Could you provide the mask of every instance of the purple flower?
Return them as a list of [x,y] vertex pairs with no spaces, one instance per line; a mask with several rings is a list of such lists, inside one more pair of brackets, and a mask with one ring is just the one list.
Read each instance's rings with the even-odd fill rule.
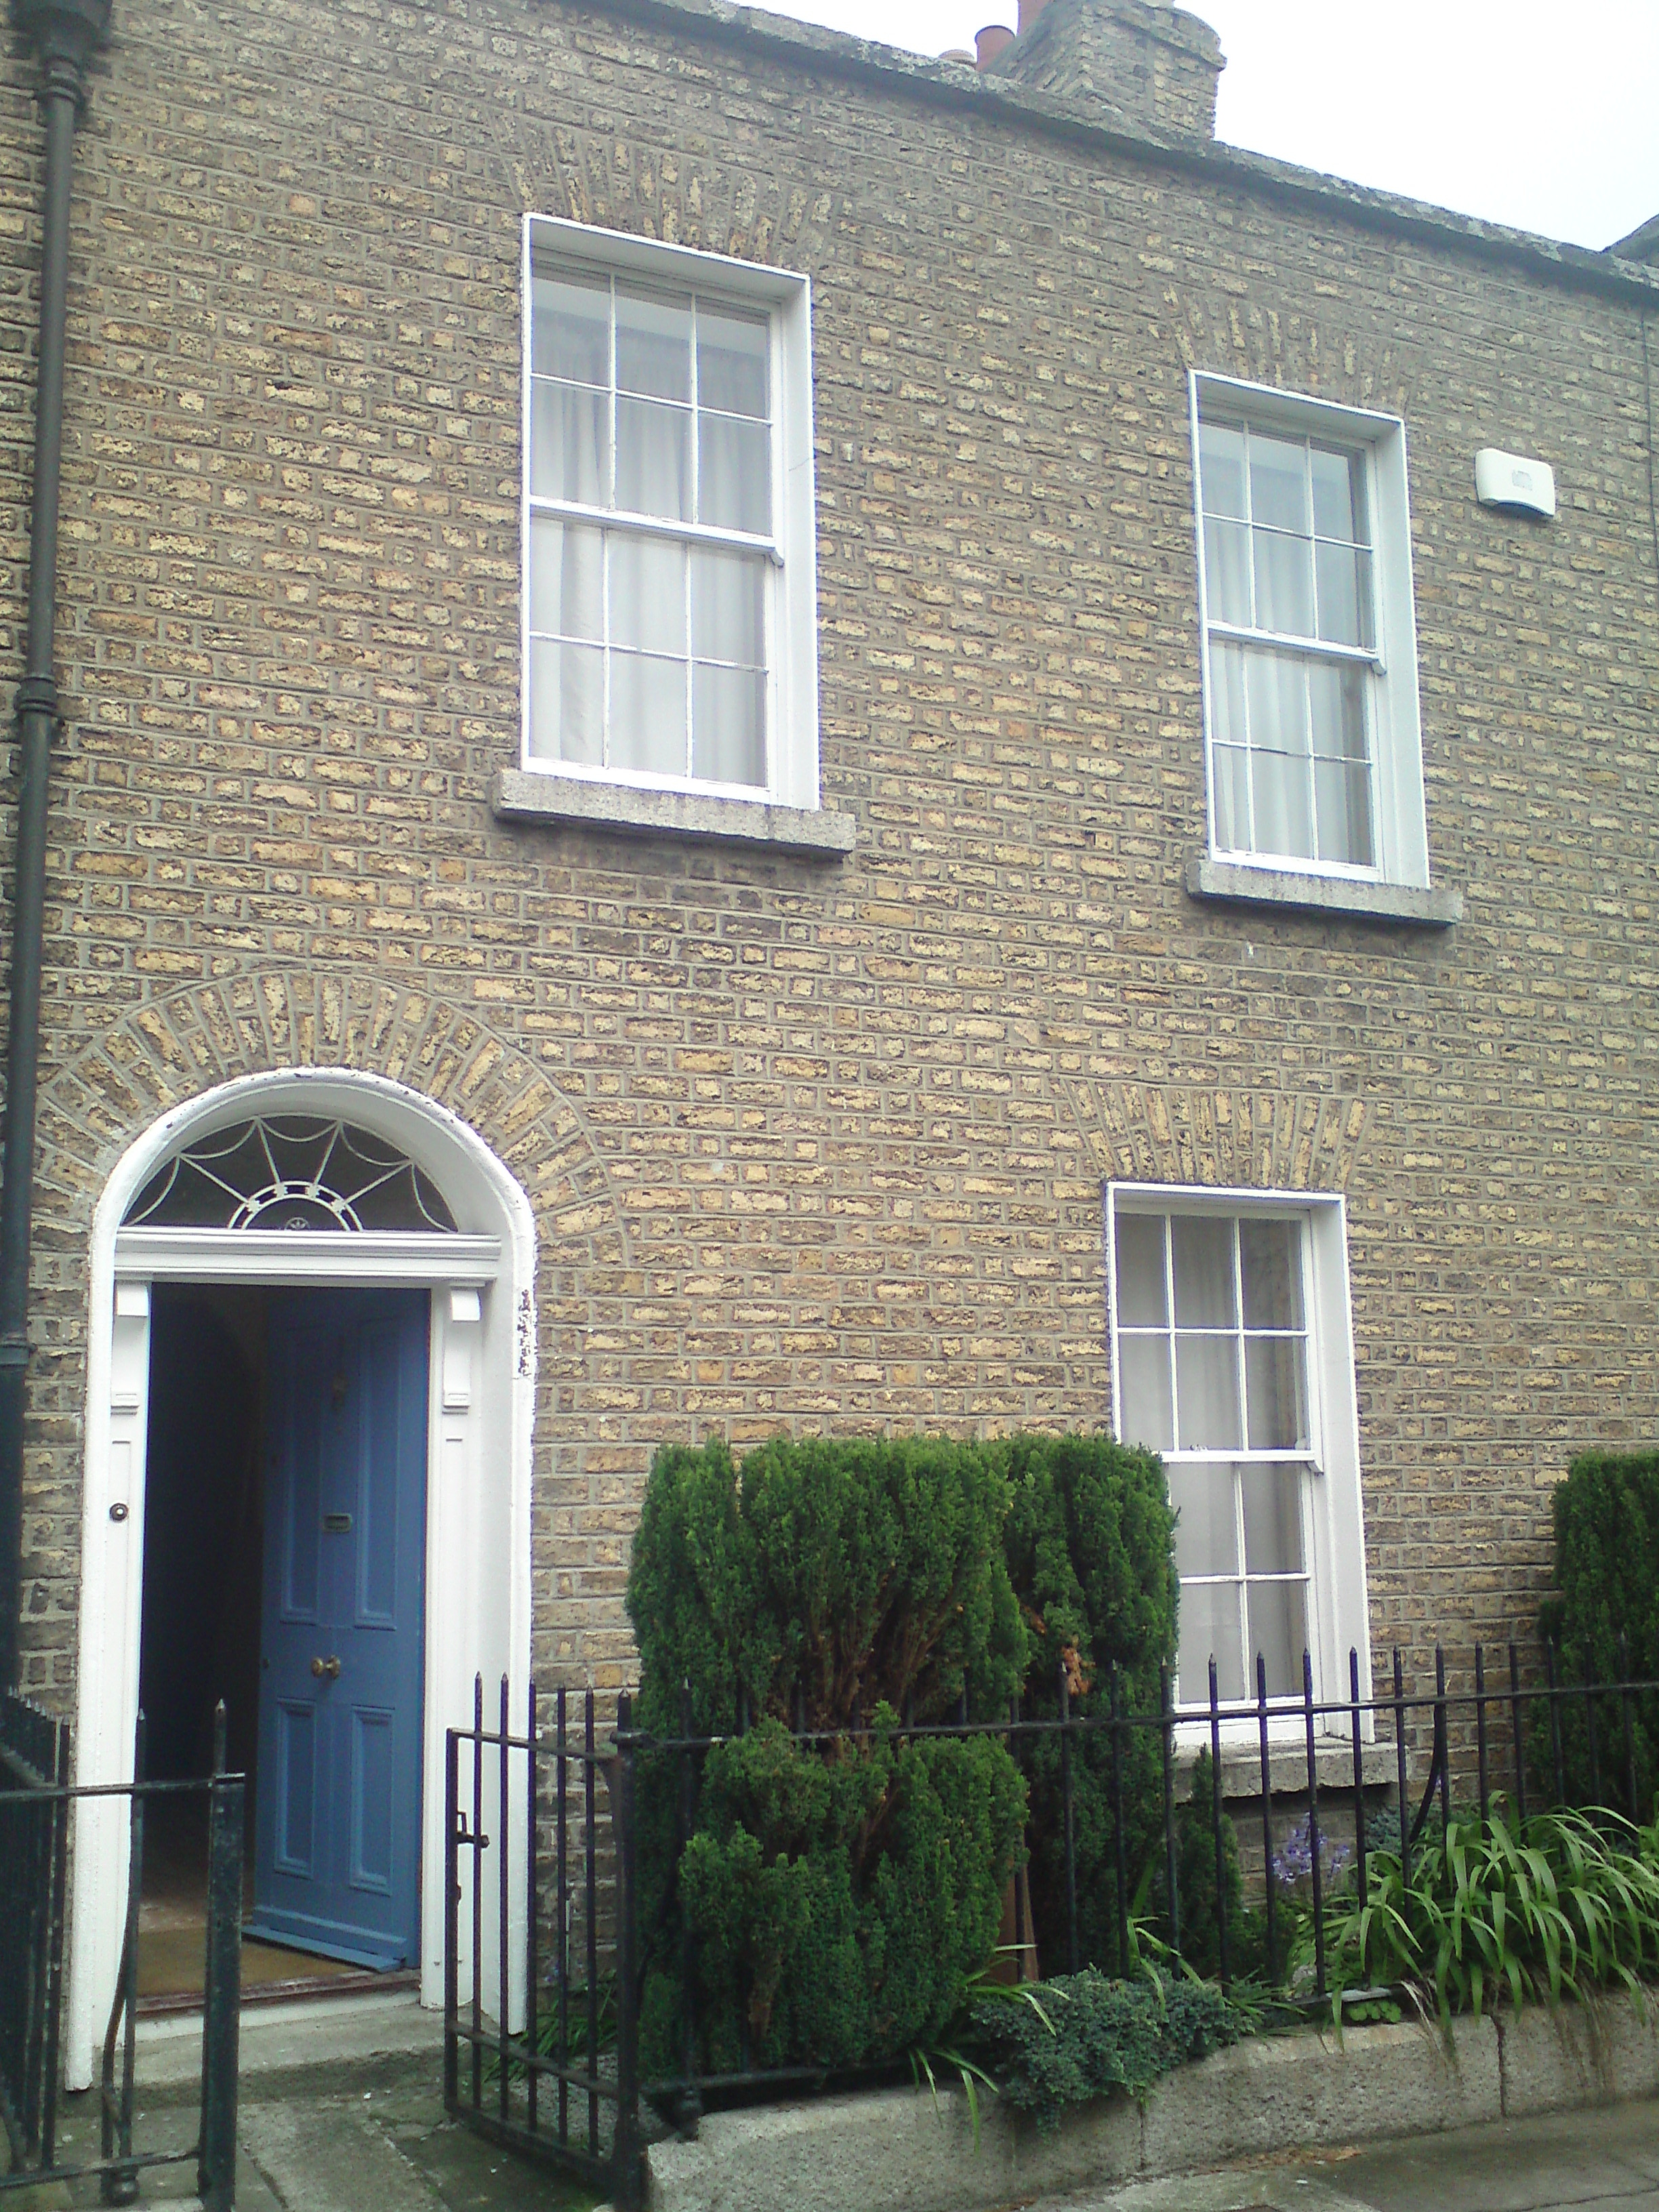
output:
[[[1287,1832],[1272,1860],[1273,1875],[1277,1887],[1287,1890],[1311,1879],[1314,1868],[1310,1817],[1305,1816]],[[1349,1847],[1322,1835],[1320,1839],[1320,1869],[1322,1884],[1332,1884],[1345,1869],[1352,1855]]]

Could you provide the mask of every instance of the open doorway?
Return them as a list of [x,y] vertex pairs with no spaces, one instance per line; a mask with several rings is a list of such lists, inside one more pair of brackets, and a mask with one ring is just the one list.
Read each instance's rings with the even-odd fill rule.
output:
[[[413,1967],[417,1954],[428,1298],[422,1291],[289,1290],[239,1284],[156,1285],[152,1300],[140,1666],[147,1776],[156,1780],[203,1778],[212,1770],[216,1705],[226,1707],[228,1764],[248,1774],[243,1983],[250,1996],[337,1989]],[[144,2009],[184,2009],[201,1998],[206,1887],[205,1802],[195,1795],[152,1797],[147,1819],[138,1972]]]
[[[383,1845],[416,1834],[419,1856],[381,1882],[381,1904],[406,1911],[416,1931],[402,1947],[420,1973],[422,2003],[441,2003],[445,1974],[444,1729],[471,1715],[475,1677],[528,1681],[531,1618],[531,1444],[536,1395],[536,1229],[520,1182],[463,1121],[412,1089],[378,1074],[342,1068],[283,1068],[236,1077],[173,1108],[133,1141],[112,1170],[94,1215],[88,1284],[85,1469],[77,1634],[77,1778],[118,1787],[131,1778],[139,1692],[150,1425],[152,1310],[170,1290],[225,1285],[249,1294],[265,1314],[266,1374],[259,1414],[267,1480],[275,1391],[269,1358],[270,1315],[289,1295],[401,1294],[415,1300],[416,1324],[382,1322],[412,1347],[397,1395],[424,1407],[424,1581],[415,1753],[419,1801],[410,1819],[365,1826],[347,1886],[368,1896]],[[92,2081],[120,1966],[127,1898],[128,1824],[117,1796],[84,1800],[75,1820],[64,2070],[74,2089]],[[343,1790],[325,1773],[315,1799],[338,1819],[352,1780],[384,1768],[389,1737],[373,1725],[379,1692],[362,1696]],[[293,1654],[309,1683],[311,1661],[343,1662],[325,1691],[337,1717],[359,1670],[345,1643],[321,1636]],[[253,1756],[260,1838],[273,1802],[270,1762],[262,1742]],[[327,1533],[337,1571],[362,1537],[356,1510],[332,1504],[359,1533]],[[309,1974],[332,1949],[307,1941],[301,1957],[289,1925],[282,1947]],[[339,1950],[374,1952],[385,1930],[337,1929]],[[262,1503],[261,1629],[270,1576],[269,1495]],[[422,1508],[410,1493],[401,1503],[398,1527],[420,1539]],[[304,1790],[285,1801],[290,1832],[304,1810]],[[497,1939],[493,1923],[482,1931],[486,1973]],[[385,1591],[365,1591],[366,1613],[385,1612]],[[356,1632],[366,1641],[386,1632],[366,1616]],[[525,1909],[521,1886],[509,1902],[514,1929]]]

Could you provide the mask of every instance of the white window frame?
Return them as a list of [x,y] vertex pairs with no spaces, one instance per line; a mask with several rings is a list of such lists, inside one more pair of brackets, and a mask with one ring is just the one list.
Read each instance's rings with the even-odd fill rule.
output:
[[[1310,1474],[1304,1485],[1304,1544],[1309,1574],[1308,1638],[1316,1701],[1346,1700],[1350,1691],[1349,1650],[1358,1651],[1361,1700],[1371,1695],[1367,1583],[1345,1206],[1342,1195],[1121,1182],[1105,1185],[1104,1212],[1114,1436],[1133,1444],[1121,1435],[1116,1243],[1117,1216],[1125,1212],[1158,1217],[1178,1214],[1239,1219],[1250,1213],[1303,1224],[1304,1308],[1308,1334],[1307,1381]],[[1167,1463],[1297,1458],[1302,1453],[1236,1451],[1163,1454]],[[1273,1705],[1269,1729],[1276,1738],[1294,1736],[1304,1727],[1299,1701]],[[1176,1704],[1185,1720],[1208,1710],[1208,1686],[1180,1685]],[[1228,1740],[1255,1739],[1253,1720],[1223,1724]],[[1322,1722],[1321,1733],[1346,1735],[1339,1717]],[[1249,1703],[1256,1698],[1253,1679],[1247,1686]],[[1373,1733],[1365,1715],[1361,1735]]]
[[[1211,860],[1229,867],[1425,889],[1430,885],[1411,547],[1406,425],[1399,416],[1285,392],[1278,388],[1194,370],[1189,379],[1194,498],[1198,562],[1205,748],[1207,848]],[[1311,641],[1286,641],[1363,665],[1368,671],[1367,724],[1373,764],[1374,864],[1369,867],[1221,847],[1216,841],[1213,728],[1216,717],[1200,454],[1200,420],[1237,422],[1297,437],[1314,436],[1361,453],[1366,467],[1376,622],[1374,649],[1333,649]],[[1229,631],[1228,635],[1269,644],[1278,634]]]
[[[810,284],[805,275],[532,213],[524,217],[522,239],[521,514],[520,601],[521,764],[527,773],[633,789],[811,810],[819,807],[816,568],[816,505],[812,426]],[[613,530],[619,523],[614,514],[532,498],[531,485],[533,269],[551,262],[582,265],[597,274],[629,277],[765,312],[770,326],[773,530],[766,538],[688,526],[665,526],[671,535],[764,552],[768,559],[767,782],[764,788],[533,757],[531,752],[530,562],[532,514],[556,512]]]

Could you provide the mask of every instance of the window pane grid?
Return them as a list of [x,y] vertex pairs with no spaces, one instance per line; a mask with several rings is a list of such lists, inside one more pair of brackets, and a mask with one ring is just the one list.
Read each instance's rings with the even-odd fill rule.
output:
[[[771,612],[766,572],[775,565],[769,322],[700,297],[562,271],[538,273],[532,325],[531,453],[531,756],[664,781],[766,787]],[[570,571],[597,566],[597,592]]]
[[[1134,1290],[1144,1296],[1151,1269],[1159,1269],[1162,1322],[1117,1322],[1121,1431],[1127,1441],[1141,1441],[1170,1456],[1223,1451],[1262,1459],[1308,1455],[1308,1329],[1301,1285],[1299,1226],[1292,1222],[1243,1224],[1235,1217],[1135,1217],[1141,1248],[1130,1261],[1138,1277]],[[1219,1319],[1194,1310],[1200,1298],[1225,1299],[1226,1314]],[[1261,1318],[1262,1286],[1280,1303],[1270,1325]],[[1159,1248],[1155,1254],[1144,1240],[1155,1220]],[[1182,1238],[1188,1248],[1178,1273],[1177,1244]]]
[[[1208,1662],[1215,1658],[1218,1697],[1224,1705],[1253,1701],[1257,1694],[1257,1656],[1262,1659],[1269,1701],[1293,1700],[1303,1693],[1303,1652],[1310,1645],[1310,1583],[1304,1529],[1304,1466],[1279,1462],[1293,1480],[1294,1566],[1261,1571],[1249,1567],[1251,1530],[1245,1498],[1244,1462],[1186,1462],[1183,1484],[1172,1484],[1172,1498],[1187,1490],[1177,1533],[1177,1568],[1182,1602],[1175,1695],[1177,1710],[1203,1710],[1208,1704]],[[1195,1482],[1225,1489],[1235,1559],[1244,1570],[1230,1573],[1188,1571],[1182,1561],[1182,1531],[1191,1509],[1191,1486]]]
[[1304,1278],[1304,1231],[1299,1221],[1269,1215],[1147,1214],[1122,1211],[1115,1220],[1118,1431],[1125,1441],[1147,1443],[1163,1453],[1177,1519],[1177,1572],[1182,1598],[1177,1665],[1177,1701],[1188,1710],[1208,1705],[1208,1658],[1216,1657],[1218,1695],[1231,1704],[1255,1697],[1256,1653],[1262,1653],[1270,1698],[1297,1697],[1311,1613],[1305,1490],[1314,1460],[1307,1403],[1311,1310]]
[[1376,863],[1369,676],[1378,665],[1364,458],[1317,443],[1255,431],[1247,423],[1200,422],[1200,483],[1211,678],[1212,823],[1216,851],[1375,872]]

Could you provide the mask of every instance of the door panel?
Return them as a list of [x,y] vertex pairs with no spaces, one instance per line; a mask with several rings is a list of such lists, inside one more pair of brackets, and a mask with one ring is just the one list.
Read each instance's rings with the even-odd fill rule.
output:
[[382,1968],[417,1958],[428,1306],[421,1291],[273,1293],[268,1319],[267,1543],[261,1646],[261,1702],[254,1906],[248,1934]]
[[390,1813],[396,1748],[394,1716],[388,1712],[356,1710],[351,1716],[352,1881],[359,1887],[389,1895],[392,1887],[395,1838]]

